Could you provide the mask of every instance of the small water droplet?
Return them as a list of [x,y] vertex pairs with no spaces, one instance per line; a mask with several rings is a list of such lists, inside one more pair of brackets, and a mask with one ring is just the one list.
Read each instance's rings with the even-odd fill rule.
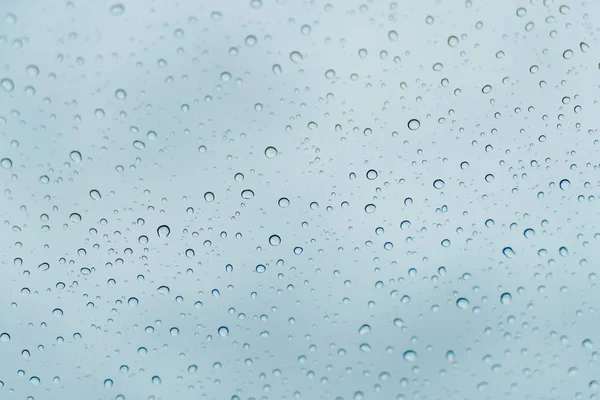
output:
[[277,246],[281,243],[281,239],[279,235],[271,235],[269,238],[269,243],[273,246]]
[[11,159],[7,158],[2,158],[0,161],[0,165],[5,169],[9,169],[11,168],[13,164]]
[[457,307],[461,309],[467,309],[469,306],[469,301],[465,298],[459,298],[456,302]]
[[367,171],[366,175],[367,179],[371,180],[375,180],[378,176],[377,170],[371,169]]
[[125,8],[123,4],[117,3],[110,7],[110,14],[113,16],[120,16],[124,14],[125,10]]
[[97,201],[102,199],[102,197],[99,191],[94,189],[89,192],[89,195],[92,199]]
[[420,121],[416,119],[412,119],[408,121],[408,128],[413,131],[419,129],[420,125]]
[[127,96],[127,92],[123,89],[117,89],[115,92],[115,97],[119,100],[125,100]]
[[417,357],[417,353],[412,350],[408,350],[404,352],[403,357],[405,360],[411,362],[415,362]]
[[517,255],[511,247],[506,247],[504,248],[503,248],[502,252],[507,258],[511,259],[515,257]]
[[226,326],[222,326],[218,328],[218,334],[222,337],[227,337],[229,334],[229,330]]
[[303,59],[303,58],[302,54],[297,51],[294,51],[290,53],[289,57],[292,62],[296,63],[300,63]]
[[359,329],[359,333],[360,335],[364,335],[368,334],[371,330],[371,326],[367,324],[363,324]]
[[71,151],[70,156],[71,160],[75,162],[76,163],[80,163],[82,160],[82,156],[80,152],[75,150],[73,151]]
[[264,153],[267,158],[271,159],[275,158],[278,154],[277,148],[270,146],[265,149]]
[[567,179],[563,179],[559,182],[559,186],[561,190],[567,190],[571,185],[570,181]]
[[290,201],[288,198],[284,197],[283,197],[279,199],[278,202],[279,207],[284,208],[288,207],[290,205]]
[[207,192],[204,194],[204,198],[206,202],[213,202],[215,199],[215,195],[211,192]]
[[263,264],[259,264],[255,267],[255,271],[258,273],[262,273],[266,272],[267,267]]
[[252,199],[254,196],[255,195],[253,191],[249,189],[248,189],[241,191],[241,197],[244,199]]
[[1,85],[3,89],[8,92],[12,92],[14,89],[14,84],[12,80],[7,78],[2,78],[4,79],[0,80],[0,87]]
[[440,189],[441,189],[445,186],[445,182],[444,181],[440,179],[436,179],[433,183],[433,187],[439,190]]

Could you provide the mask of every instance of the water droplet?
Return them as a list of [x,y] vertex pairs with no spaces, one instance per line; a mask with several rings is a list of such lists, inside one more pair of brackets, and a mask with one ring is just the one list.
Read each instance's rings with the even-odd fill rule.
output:
[[4,79],[0,80],[0,87],[1,85],[3,89],[8,92],[12,92],[14,89],[14,84],[12,80],[7,78],[2,78]]
[[255,46],[257,42],[257,38],[253,35],[250,35],[245,38],[245,44],[249,47],[253,47]]
[[297,51],[294,51],[290,53],[289,57],[292,62],[297,63],[301,62],[303,59],[303,58],[302,54]]
[[166,295],[170,293],[170,288],[167,286],[162,286],[158,287],[157,291],[159,294]]
[[204,198],[206,202],[213,202],[215,199],[215,195],[211,192],[207,192],[204,194]]
[[255,195],[253,191],[249,189],[248,189],[241,191],[241,197],[244,199],[252,199],[254,196]]
[[124,14],[125,10],[125,8],[123,4],[117,3],[110,7],[110,14],[113,16],[120,16]]
[[289,198],[283,197],[279,199],[278,202],[279,207],[284,208],[288,207],[290,204]]
[[511,247],[506,247],[504,248],[503,248],[502,252],[504,255],[505,256],[510,259],[514,258],[517,255]]
[[275,158],[278,154],[277,148],[270,146],[265,149],[264,153],[267,158],[271,159]]
[[510,304],[512,300],[512,296],[510,293],[506,292],[501,295],[500,300],[502,304],[506,305]]
[[456,302],[456,306],[461,309],[467,309],[469,306],[469,301],[465,298],[459,298]]
[[221,73],[220,78],[223,82],[229,82],[231,79],[231,74],[228,72],[226,71]]
[[92,199],[97,201],[102,199],[102,197],[99,191],[94,189],[89,192],[89,195]]
[[368,334],[371,330],[371,329],[370,325],[366,324],[365,324],[360,327],[358,332],[359,332],[360,335],[364,335]]
[[440,179],[436,179],[433,183],[433,187],[439,190],[440,189],[441,189],[445,186],[445,182],[444,181]]
[[373,204],[367,204],[364,209],[366,213],[370,214],[374,212],[375,212],[376,208],[377,207]]
[[456,47],[459,43],[459,39],[455,36],[450,36],[447,41],[447,42],[450,47]]
[[281,239],[280,236],[276,235],[271,235],[269,238],[269,243],[273,246],[277,246],[281,243]]
[[267,267],[263,264],[259,264],[255,267],[255,271],[258,273],[262,273],[266,272]]
[[13,164],[11,159],[7,158],[2,158],[0,161],[0,165],[5,169],[9,169],[11,168]]
[[169,236],[171,231],[170,230],[169,226],[165,225],[160,225],[157,229],[157,234],[159,238],[166,238]]
[[71,160],[75,162],[76,163],[80,163],[82,160],[82,156],[80,152],[75,150],[73,151],[71,151],[70,156]]
[[408,350],[404,352],[403,357],[406,361],[411,362],[415,362],[417,357],[417,353],[412,350]]
[[524,230],[524,234],[525,238],[530,238],[534,236],[535,235],[535,231],[533,229],[529,228]]
[[566,59],[570,59],[573,55],[574,54],[572,50],[570,49],[568,49],[563,52],[563,58]]
[[145,149],[146,146],[144,142],[139,140],[135,140],[133,143],[133,147],[137,149],[141,150]]
[[119,100],[125,100],[127,96],[127,92],[123,89],[117,89],[115,92],[115,97]]
[[229,330],[226,326],[222,326],[218,328],[218,334],[222,337],[227,337],[229,334]]
[[408,128],[413,131],[419,129],[420,125],[420,121],[416,119],[412,119],[408,121]]
[[367,179],[371,180],[375,180],[378,176],[378,172],[373,169],[371,169],[367,171],[366,175]]
[[567,190],[571,185],[570,181],[567,179],[563,179],[559,182],[559,186],[561,190]]

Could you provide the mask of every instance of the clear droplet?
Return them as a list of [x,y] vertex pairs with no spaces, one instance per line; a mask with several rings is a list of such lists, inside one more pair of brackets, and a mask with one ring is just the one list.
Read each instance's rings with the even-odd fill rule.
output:
[[157,234],[159,238],[166,238],[169,236],[171,231],[170,230],[169,226],[165,225],[160,225],[157,229]]
[[12,92],[14,89],[14,84],[12,80],[7,78],[2,78],[4,79],[0,80],[0,87],[1,85],[3,89],[8,92]]
[[125,10],[125,9],[124,5],[120,3],[116,3],[110,7],[110,14],[113,16],[120,16],[124,14]]
[[70,156],[71,160],[75,162],[76,163],[80,163],[82,160],[82,156],[80,152],[75,150],[73,151],[71,151]]
[[279,235],[271,235],[269,238],[269,244],[271,244],[273,246],[277,246],[281,243],[281,239]]
[[94,189],[89,192],[89,196],[94,200],[98,200],[97,201],[102,199],[102,197],[99,191],[95,189]]
[[264,153],[267,158],[271,159],[275,158],[278,154],[277,148],[270,146],[265,149]]
[[227,337],[229,334],[229,330],[226,326],[222,326],[218,328],[218,332],[219,336],[223,337]]
[[465,298],[459,298],[456,302],[456,306],[461,309],[467,309],[469,306],[469,301]]
[[419,129],[420,125],[420,121],[416,119],[411,119],[410,121],[409,119],[408,125],[407,123],[409,129],[413,131]]
[[7,158],[2,158],[0,161],[0,165],[5,169],[9,169],[11,168],[13,164],[11,159]]

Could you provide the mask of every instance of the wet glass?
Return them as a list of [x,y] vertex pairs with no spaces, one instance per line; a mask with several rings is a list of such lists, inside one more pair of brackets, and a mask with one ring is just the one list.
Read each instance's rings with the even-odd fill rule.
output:
[[0,400],[105,399],[109,400],[426,399],[599,399],[600,377],[597,273],[600,256],[599,18],[600,2],[561,0],[410,0],[406,1],[354,0],[95,1],[3,0],[0,9]]

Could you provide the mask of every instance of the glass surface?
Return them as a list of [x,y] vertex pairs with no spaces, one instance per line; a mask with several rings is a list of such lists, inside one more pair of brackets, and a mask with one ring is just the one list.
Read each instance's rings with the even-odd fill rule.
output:
[[600,1],[555,0],[349,0],[103,1],[1,0],[0,17],[0,399],[8,400],[387,399],[597,399],[600,385],[598,264],[600,260],[600,148],[598,131]]

